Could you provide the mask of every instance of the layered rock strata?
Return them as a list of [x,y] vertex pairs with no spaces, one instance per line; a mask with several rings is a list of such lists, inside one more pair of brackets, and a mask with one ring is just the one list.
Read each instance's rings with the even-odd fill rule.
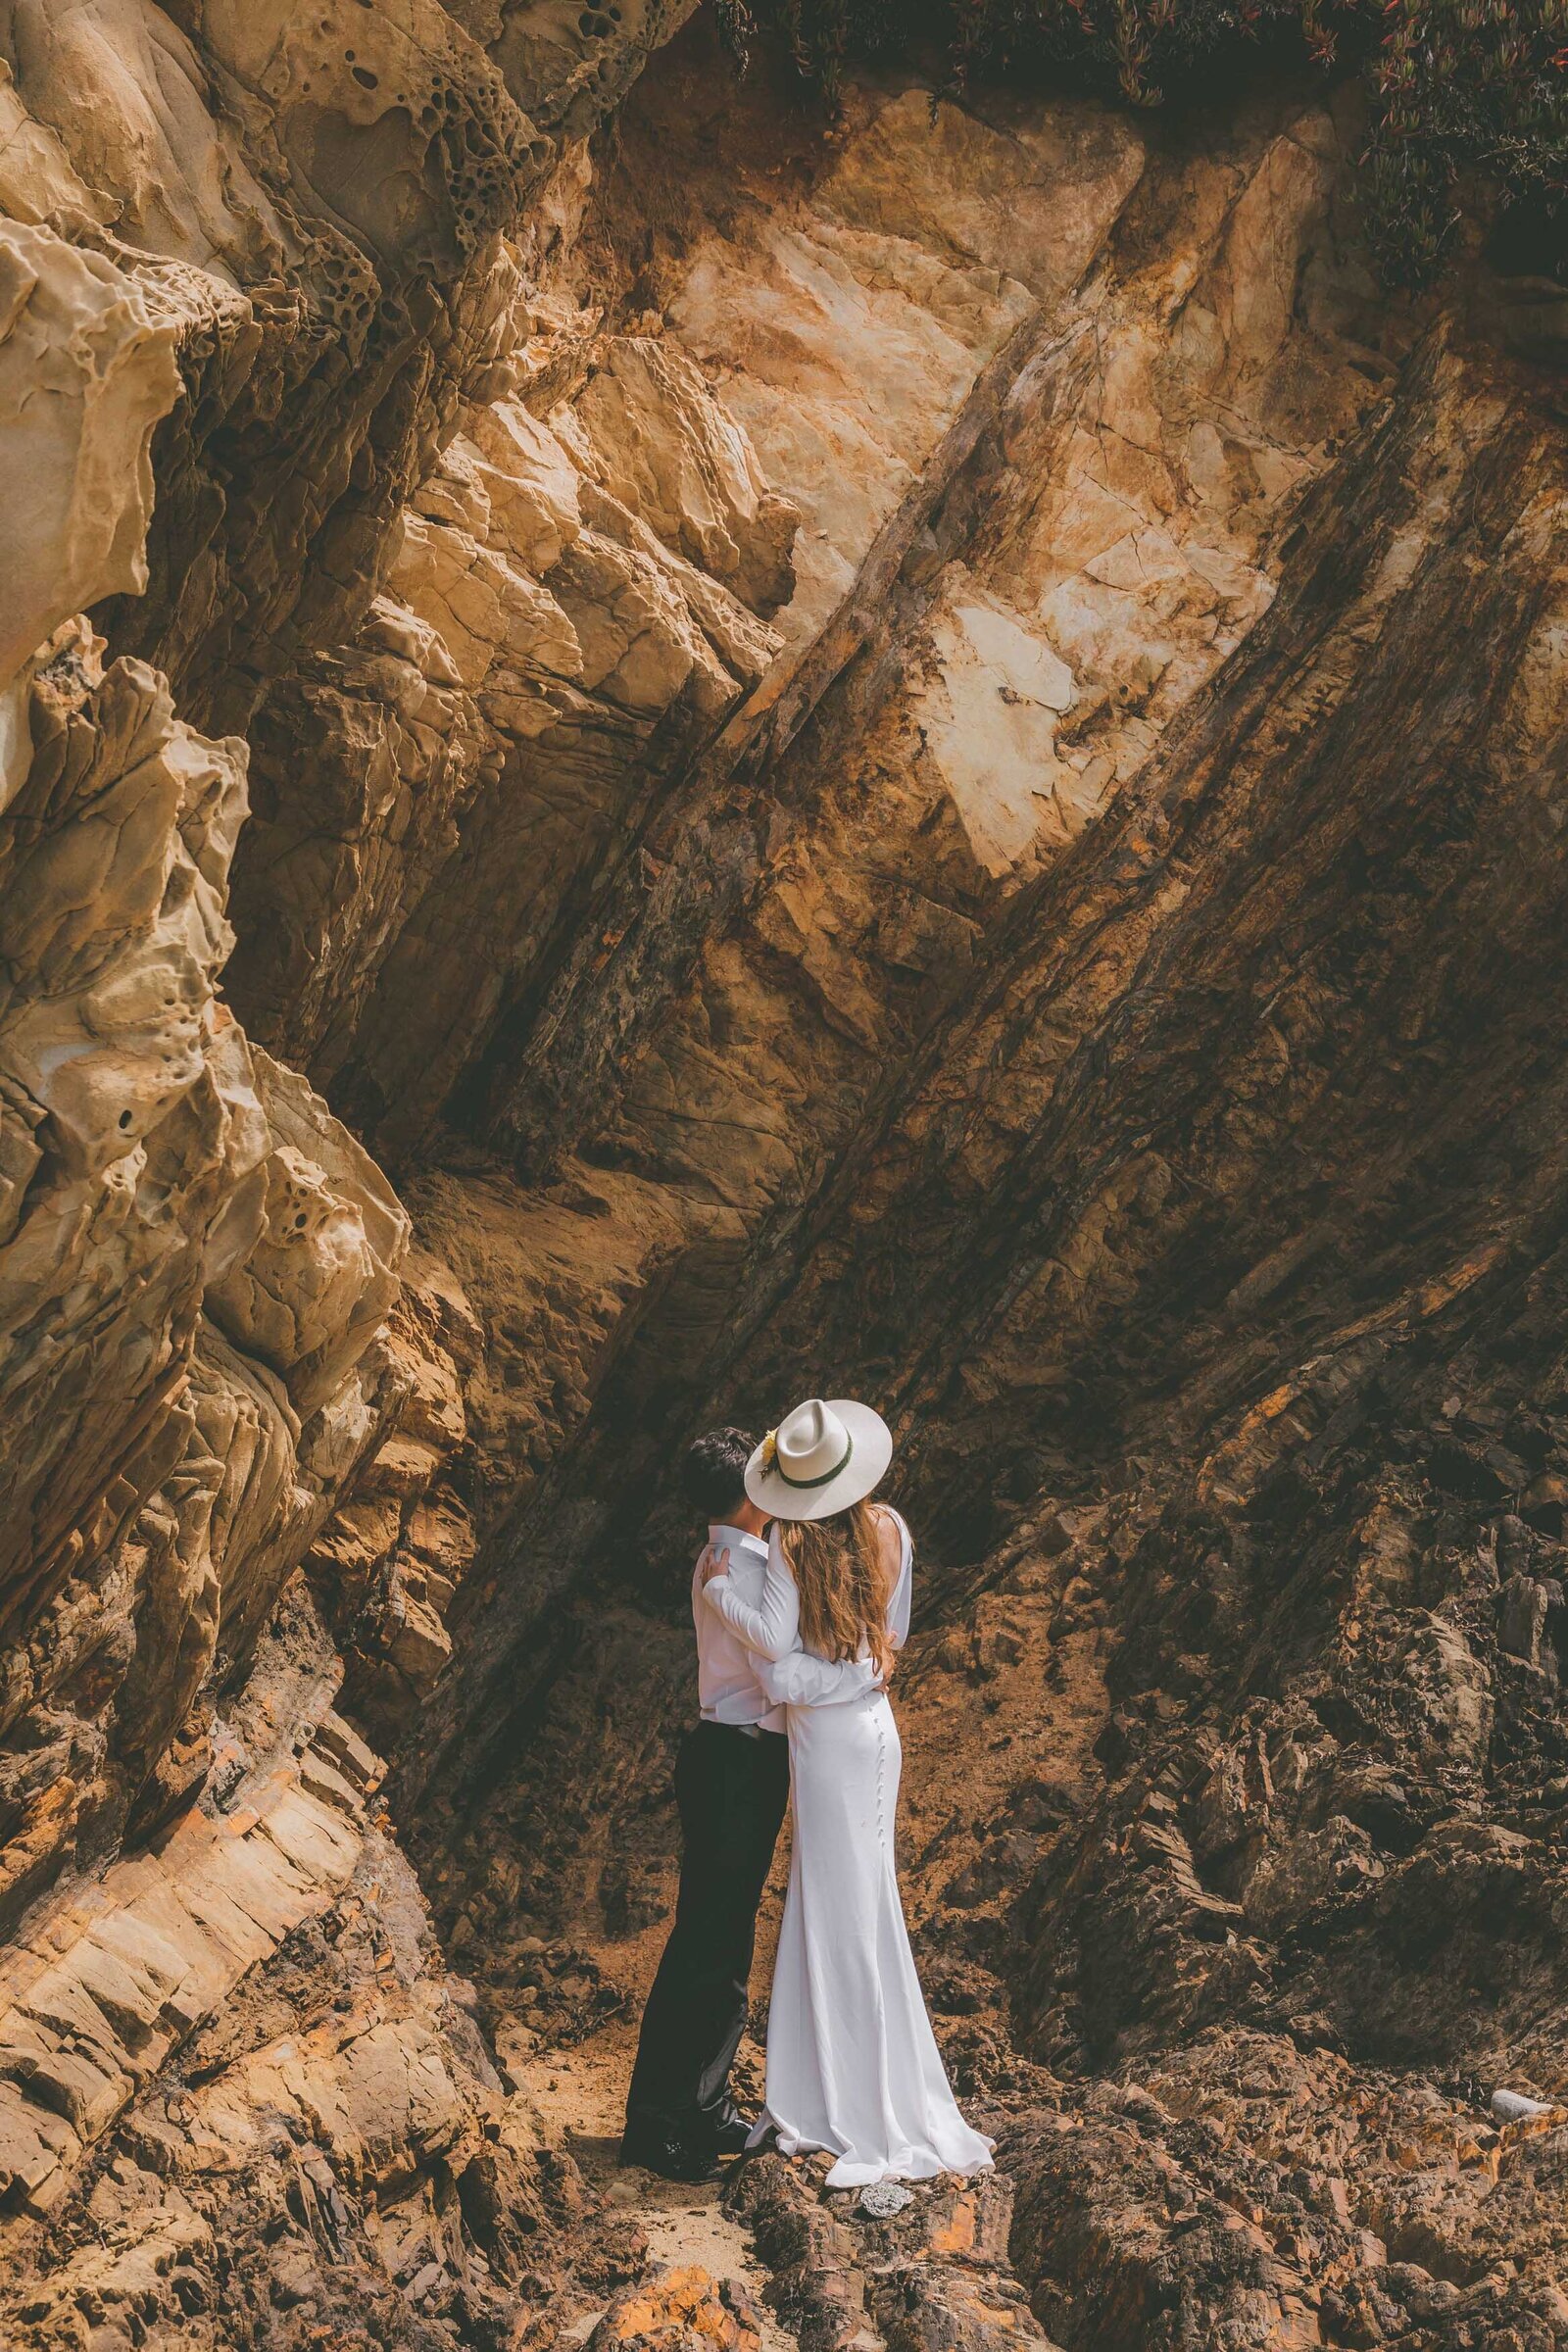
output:
[[[1390,306],[1356,240],[1354,99],[1266,78],[1181,124],[1022,91],[938,105],[906,78],[865,79],[828,131],[762,67],[740,87],[684,8],[17,5],[0,14],[0,429],[19,490],[0,606],[0,2309],[35,2345],[546,2342],[563,2311],[630,2281],[598,2340],[760,2339],[759,2315],[698,2275],[652,2282],[529,2109],[526,2052],[594,2034],[637,1993],[671,1889],[667,1762],[690,1677],[670,1462],[693,1427],[814,1387],[869,1392],[895,1416],[927,1599],[903,1672],[910,1901],[949,2059],[999,2135],[1007,2182],[873,2232],[775,2163],[741,2187],[784,2325],[802,2343],[1522,2346],[1568,2340],[1558,2203],[1563,1402],[1558,1322],[1563,411],[1538,327],[1557,297],[1495,282],[1476,251],[1424,308]],[[1503,2078],[1546,2112],[1498,2125],[1485,2096]]]
[[[612,1024],[614,1119],[582,1153],[612,1228],[631,1176],[716,1190],[737,1166],[728,1246],[647,1288],[579,1441],[497,1544],[494,1598],[463,1633],[452,1686],[472,1821],[435,1811],[424,1851],[460,1946],[553,2034],[592,2025],[596,1979],[665,1900],[664,1839],[644,1799],[682,1705],[625,1690],[633,1659],[684,1674],[673,1530],[650,1509],[667,1432],[826,1381],[905,1401],[905,1500],[930,1532],[937,1573],[925,1643],[904,1687],[923,1778],[910,1809],[929,1975],[969,2083],[1017,2113],[1003,2145],[1023,2191],[1014,2248],[1047,2328],[1064,2343],[1558,2340],[1554,1998],[1556,1452],[1554,1014],[1562,990],[1547,813],[1560,798],[1562,419],[1553,388],[1449,316],[1373,323],[1352,253],[1336,254],[1329,134],[1302,119],[1255,123],[1248,200],[1204,207],[1210,158],[1159,157],[1117,231],[1080,341],[1061,311],[915,523],[877,616],[766,784],[802,821],[793,865],[775,807],[723,813],[743,860],[722,933],[674,935],[675,884],[642,898],[643,971],[681,956],[694,1046],[664,1017],[641,1054],[612,977],[575,1034]],[[1007,876],[902,1032],[882,971],[854,956],[858,922],[887,941],[921,854],[887,816],[911,641],[952,659],[956,600],[994,625],[999,579],[1014,615],[1049,607],[1054,659],[1101,642],[1118,672],[1081,729],[1116,759],[1103,812]],[[519,1903],[527,1926],[574,1940],[553,1971],[501,1956]],[[1238,487],[1262,566],[1225,570],[1215,525]],[[1497,2130],[1484,2096],[1504,2080],[1547,2102],[1544,2121]],[[856,885],[833,791],[867,808],[873,860]],[[1212,259],[1159,266],[1149,224],[1183,237],[1214,220]],[[1237,416],[1245,386],[1295,426],[1282,454]],[[1032,773],[1080,731],[1042,696]],[[584,1603],[562,1599],[561,1533],[598,1568]],[[769,1023],[758,1015],[794,951],[808,969]],[[712,882],[714,818],[684,854]],[[808,897],[800,879],[818,844],[832,883]],[[1019,654],[1008,687],[1059,681]],[[1155,396],[1134,407],[1141,347]]]
[[[501,268],[496,235],[615,95],[667,20],[492,31],[501,65],[442,9],[416,3],[387,15],[106,7],[6,14],[0,391],[16,504],[3,597],[4,1117],[0,1339],[7,1407],[0,1922],[12,1937],[4,2039],[7,2326],[44,2342],[276,2341],[377,2310],[394,2330],[502,2339],[546,2290],[521,2291],[527,2237],[550,2238],[540,2153],[436,1972],[417,1891],[362,1800],[381,1768],[328,1705],[341,1662],[289,1581],[369,1460],[460,1425],[440,1318],[450,1283],[404,1278],[409,1220],[375,1163],[303,1078],[249,1038],[217,989],[232,951],[230,861],[250,806],[250,745],[172,712],[244,726],[374,600],[402,499],[430,469],[462,392],[509,342],[517,276]],[[326,2020],[301,2046],[279,2037],[278,2003]],[[207,2114],[172,2088],[186,2065],[220,2088]]]

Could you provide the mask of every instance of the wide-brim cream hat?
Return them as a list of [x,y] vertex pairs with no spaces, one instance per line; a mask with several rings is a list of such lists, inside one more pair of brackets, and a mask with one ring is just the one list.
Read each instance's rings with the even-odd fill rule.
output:
[[811,1398],[792,1409],[750,1457],[744,1478],[748,1499],[770,1516],[788,1521],[820,1520],[866,1498],[885,1475],[894,1450],[891,1432],[876,1410],[855,1400]]

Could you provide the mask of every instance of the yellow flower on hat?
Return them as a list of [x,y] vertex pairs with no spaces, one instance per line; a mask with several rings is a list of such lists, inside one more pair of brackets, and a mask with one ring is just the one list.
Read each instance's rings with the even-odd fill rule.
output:
[[771,1471],[775,1466],[777,1455],[777,1428],[766,1431],[761,1446],[761,1465],[764,1471]]

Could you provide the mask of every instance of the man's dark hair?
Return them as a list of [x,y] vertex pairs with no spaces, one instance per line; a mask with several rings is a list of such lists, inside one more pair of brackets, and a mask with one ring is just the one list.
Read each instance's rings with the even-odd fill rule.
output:
[[723,1427],[704,1433],[690,1446],[682,1469],[682,1488],[686,1498],[707,1521],[721,1521],[745,1499],[744,1472],[757,1442],[752,1435],[738,1427]]

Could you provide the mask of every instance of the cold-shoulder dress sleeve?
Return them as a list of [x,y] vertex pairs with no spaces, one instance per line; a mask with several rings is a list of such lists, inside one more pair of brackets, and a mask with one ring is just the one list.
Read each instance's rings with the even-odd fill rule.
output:
[[900,1513],[886,1505],[900,1533],[901,1543],[900,1570],[888,1607],[888,1627],[895,1648],[902,1648],[907,1641],[910,1627],[912,1596],[912,1540],[909,1529]]

